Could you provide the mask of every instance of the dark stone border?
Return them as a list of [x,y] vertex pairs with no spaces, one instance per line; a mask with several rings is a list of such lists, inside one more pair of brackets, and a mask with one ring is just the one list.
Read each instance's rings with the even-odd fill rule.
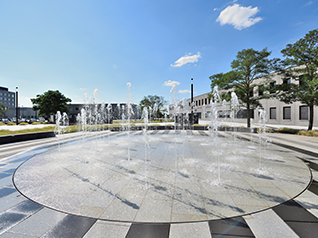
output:
[[55,135],[54,131],[50,131],[48,132],[42,132],[32,133],[20,134],[16,134],[5,136],[0,136],[0,144],[5,144],[9,143],[18,142],[29,140],[39,139],[42,138],[55,137]]
[[[55,137],[55,134],[52,130],[48,132],[29,133],[23,134],[17,134],[5,136],[0,136],[0,145],[9,143],[18,142],[37,139],[52,137]],[[220,127],[219,126],[218,131],[245,132],[251,132],[251,128],[239,127]],[[166,126],[149,126],[148,125],[147,130],[175,130],[174,126],[170,125]],[[186,127],[183,129],[188,130],[208,130],[208,126],[193,126],[189,127]],[[134,126],[129,129],[133,131],[143,130],[144,126]],[[111,131],[121,131],[123,130],[121,126],[117,127],[113,127],[112,126]],[[177,130],[182,130],[182,126],[177,126]],[[253,128],[253,133],[257,133],[257,128]]]
[[[239,132],[246,132],[250,133],[251,131],[251,129],[250,128],[240,127],[218,127],[218,131],[229,131],[234,132],[232,131]],[[149,126],[148,125],[147,130],[173,130],[175,129],[174,126],[168,125],[170,126]],[[183,129],[188,130],[208,130],[208,126],[194,126],[188,127],[188,126]],[[144,130],[143,129],[144,127],[142,126],[134,126],[129,129],[132,131]],[[113,127],[112,126],[111,131],[121,131],[124,129],[121,127]],[[253,133],[257,133],[257,128],[253,128]],[[182,130],[182,128],[181,126],[177,126],[177,130]]]

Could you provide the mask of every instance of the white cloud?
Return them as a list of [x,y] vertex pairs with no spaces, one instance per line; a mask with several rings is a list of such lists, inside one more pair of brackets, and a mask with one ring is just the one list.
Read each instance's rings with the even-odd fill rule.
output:
[[172,86],[172,87],[180,84],[180,82],[168,80],[169,81],[164,82],[164,84],[162,85],[167,86]]
[[78,90],[82,91],[86,91],[88,89],[86,88],[81,88]]
[[239,4],[235,4],[233,5],[228,7],[222,11],[216,21],[218,22],[222,25],[228,24],[233,25],[235,29],[241,30],[243,29],[251,26],[263,19],[260,17],[254,17],[259,11],[258,7],[256,7],[252,8],[251,6],[247,7],[240,6]]
[[183,94],[192,92],[189,90],[179,90],[178,92]]
[[309,6],[313,4],[313,3],[314,2],[310,1],[303,6]]
[[180,67],[188,63],[191,63],[198,62],[198,58],[201,58],[200,52],[199,52],[195,55],[186,54],[185,56],[184,56],[180,58],[176,61],[175,60],[175,64],[171,64],[172,67]]

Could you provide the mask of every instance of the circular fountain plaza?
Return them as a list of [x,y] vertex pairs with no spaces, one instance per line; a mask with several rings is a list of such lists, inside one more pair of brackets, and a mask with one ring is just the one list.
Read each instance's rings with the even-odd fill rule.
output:
[[305,164],[291,153],[273,145],[261,148],[257,143],[253,143],[236,139],[228,133],[228,139],[219,134],[218,139],[210,137],[207,131],[149,131],[146,137],[140,130],[129,135],[125,133],[87,140],[80,140],[52,147],[36,154],[17,169],[13,178],[16,188],[27,198],[45,206],[66,213],[95,218],[115,221],[157,223],[202,221],[236,216],[255,212],[270,208],[293,198],[305,190],[311,180],[311,173]]

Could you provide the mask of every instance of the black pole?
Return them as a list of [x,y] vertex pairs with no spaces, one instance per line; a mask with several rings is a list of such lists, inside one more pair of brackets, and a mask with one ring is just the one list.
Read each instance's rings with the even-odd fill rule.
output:
[[16,104],[16,125],[18,125],[19,110],[18,107],[18,87],[16,87],[16,98],[15,96]]
[[[191,83],[191,124],[195,123],[194,122],[193,109],[193,83]],[[191,82],[193,82],[193,78],[191,78]]]

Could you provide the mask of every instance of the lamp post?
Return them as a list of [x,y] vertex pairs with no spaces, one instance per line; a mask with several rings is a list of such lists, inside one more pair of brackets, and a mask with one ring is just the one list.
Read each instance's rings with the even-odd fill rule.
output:
[[18,87],[16,87],[16,94],[15,98],[16,102],[16,125],[20,124],[18,122],[19,113],[18,102]]
[[191,124],[195,123],[194,122],[194,117],[193,114],[194,116],[193,111],[193,85],[192,81],[193,83],[193,78],[191,78]]

